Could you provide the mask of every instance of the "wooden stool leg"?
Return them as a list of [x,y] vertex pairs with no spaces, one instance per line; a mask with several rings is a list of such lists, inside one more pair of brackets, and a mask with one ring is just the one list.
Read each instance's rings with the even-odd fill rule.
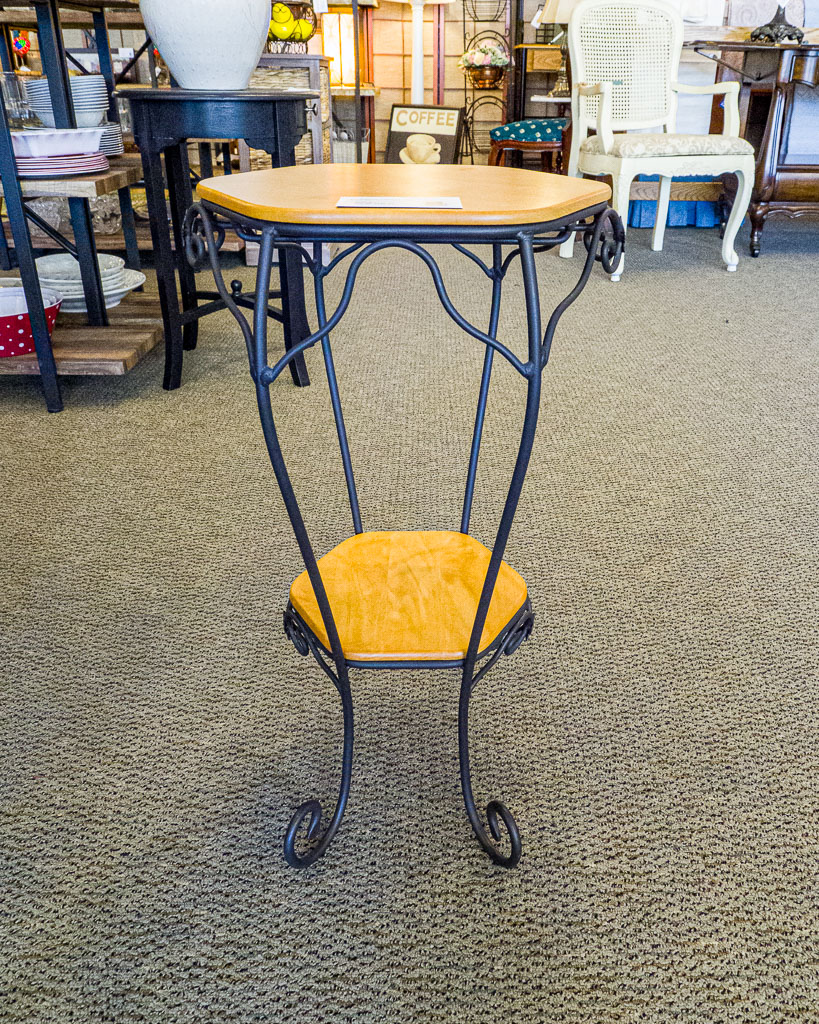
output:
[[540,154],[541,160],[541,167],[543,172],[551,172],[553,168],[552,157],[554,152],[550,149],[543,149]]
[[492,139],[488,162],[488,166],[504,166],[505,162],[505,151],[501,144]]
[[560,159],[560,172],[568,175],[569,159],[571,145],[572,127],[571,122],[564,128],[562,133]]

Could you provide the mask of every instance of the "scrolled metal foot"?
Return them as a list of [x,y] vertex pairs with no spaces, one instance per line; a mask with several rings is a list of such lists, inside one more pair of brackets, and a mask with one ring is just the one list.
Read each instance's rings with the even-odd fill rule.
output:
[[[461,782],[466,812],[477,839],[492,861],[502,867],[511,868],[518,864],[522,851],[520,834],[514,817],[505,804],[496,800],[490,801],[486,808],[487,829],[482,822],[477,810],[472,789],[469,756],[468,725],[468,706],[472,687],[470,681],[465,680],[462,687],[459,715],[459,746]],[[505,829],[511,849],[509,853],[504,853],[501,847]]]
[[[337,827],[330,826],[324,836],[318,839],[321,827],[322,811],[321,804],[316,800],[310,800],[303,803],[293,815],[286,832],[283,846],[285,859],[290,866],[298,868],[305,868],[316,862],[325,852],[333,838]],[[310,820],[306,830],[305,837],[308,843],[312,844],[307,852],[300,854],[296,852],[295,846],[297,835],[308,816]]]
[[[344,746],[342,776],[336,808],[325,832],[321,835],[323,811],[320,801],[313,799],[303,802],[294,813],[286,830],[283,846],[285,860],[291,867],[302,868],[310,866],[323,856],[333,839],[341,822],[349,793],[351,771],[353,738],[352,707],[349,692],[343,696],[345,725],[344,730]],[[301,852],[296,852],[296,839],[302,832],[305,849]],[[306,831],[302,828],[307,820]]]
[[[323,811],[320,801],[313,799],[303,802],[293,814],[285,834],[283,846],[285,860],[293,867],[302,868],[310,866],[323,856],[333,839],[341,823],[349,793],[351,776],[353,745],[353,713],[351,693],[346,669],[336,674],[323,658],[302,622],[289,605],[284,615],[284,630],[299,654],[305,656],[311,652],[318,663],[334,683],[342,700],[344,737],[343,742],[342,773],[338,797],[333,815],[325,831],[321,834]],[[302,852],[296,852],[296,841],[300,836]]]

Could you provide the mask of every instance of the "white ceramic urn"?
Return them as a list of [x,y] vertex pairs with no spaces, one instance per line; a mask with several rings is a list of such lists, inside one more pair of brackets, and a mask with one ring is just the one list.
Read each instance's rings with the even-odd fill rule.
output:
[[271,0],[140,0],[140,9],[148,34],[181,88],[225,91],[246,89],[267,40],[271,13]]

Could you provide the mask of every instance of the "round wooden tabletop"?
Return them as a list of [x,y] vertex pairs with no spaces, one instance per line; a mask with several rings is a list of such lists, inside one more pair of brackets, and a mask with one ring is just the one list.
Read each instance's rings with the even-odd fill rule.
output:
[[[522,226],[552,222],[610,200],[611,188],[599,181],[513,168],[463,165],[412,166],[401,164],[358,165],[350,164],[318,164],[264,170],[210,178],[198,183],[198,197],[219,207],[259,221],[282,224],[395,226],[400,225],[446,225],[470,227]],[[460,199],[462,209],[423,209],[400,206],[401,198]],[[388,208],[338,207],[341,197],[394,197],[398,201]]]

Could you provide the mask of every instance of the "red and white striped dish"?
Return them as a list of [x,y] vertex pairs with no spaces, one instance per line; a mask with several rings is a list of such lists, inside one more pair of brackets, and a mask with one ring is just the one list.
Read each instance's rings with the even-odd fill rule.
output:
[[50,175],[61,176],[65,175],[100,172],[109,169],[108,159],[102,153],[95,154],[72,157],[38,158],[34,159],[18,158],[17,163],[18,174],[22,177],[46,177]]

